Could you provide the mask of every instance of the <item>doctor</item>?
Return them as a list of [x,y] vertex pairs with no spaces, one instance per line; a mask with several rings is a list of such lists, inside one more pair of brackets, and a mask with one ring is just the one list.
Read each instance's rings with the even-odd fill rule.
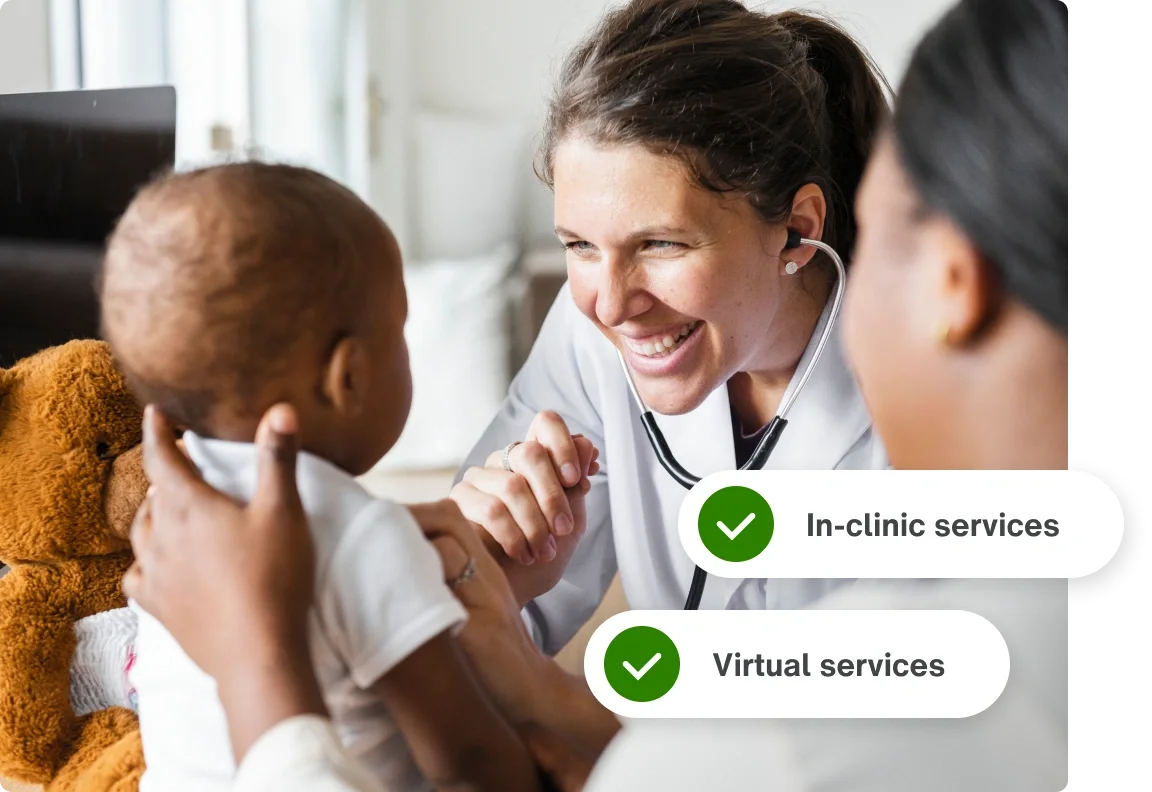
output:
[[[694,569],[676,536],[677,514],[686,491],[661,468],[648,443],[617,354],[621,352],[679,462],[699,476],[741,465],[799,378],[828,319],[836,270],[812,247],[787,248],[788,230],[828,243],[846,259],[857,234],[851,208],[873,135],[887,114],[884,86],[868,56],[848,35],[828,22],[797,12],[761,13],[732,0],[634,1],[607,15],[567,59],[544,129],[540,174],[554,190],[556,232],[567,251],[568,279],[504,405],[471,454],[451,498],[504,549],[506,571],[539,644],[551,653],[560,650],[596,609],[616,571],[633,608],[683,608]],[[788,426],[767,465],[773,469],[883,468],[886,459],[834,334],[790,413]],[[713,579],[705,587],[702,608],[803,606],[836,581],[735,582]],[[581,466],[590,446],[600,450],[586,498]]]

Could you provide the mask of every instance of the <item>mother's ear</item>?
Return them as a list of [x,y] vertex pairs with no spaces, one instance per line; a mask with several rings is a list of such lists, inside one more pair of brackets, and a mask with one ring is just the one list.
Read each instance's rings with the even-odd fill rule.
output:
[[936,313],[934,320],[939,340],[951,346],[963,346],[973,341],[995,317],[998,304],[998,294],[995,271],[969,237],[952,221],[943,217],[930,219],[925,225],[931,247],[920,263],[928,277],[931,296],[924,302],[933,306]]

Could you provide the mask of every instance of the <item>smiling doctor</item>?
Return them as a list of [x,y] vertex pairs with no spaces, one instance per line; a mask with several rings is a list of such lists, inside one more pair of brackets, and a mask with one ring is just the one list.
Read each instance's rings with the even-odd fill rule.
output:
[[[567,250],[568,279],[504,405],[475,448],[452,495],[466,516],[485,530],[509,557],[504,566],[538,643],[549,652],[559,651],[592,614],[618,571],[629,603],[640,609],[680,609],[688,596],[694,568],[677,539],[677,515],[686,490],[661,467],[647,439],[618,351],[680,464],[699,476],[744,465],[780,406],[795,392],[829,320],[837,277],[831,258],[811,247],[795,245],[794,235],[825,242],[847,259],[856,231],[851,208],[874,133],[888,113],[884,83],[860,46],[835,25],[800,12],[761,13],[732,0],[637,0],[607,15],[567,59],[544,129],[540,175],[554,190],[556,232]],[[778,469],[881,468],[888,464],[855,383],[843,360],[837,331],[833,332],[788,415],[788,426],[765,467]],[[700,607],[796,608],[823,594],[838,581],[732,581],[708,579]],[[592,446],[601,452],[589,480],[583,479]]]

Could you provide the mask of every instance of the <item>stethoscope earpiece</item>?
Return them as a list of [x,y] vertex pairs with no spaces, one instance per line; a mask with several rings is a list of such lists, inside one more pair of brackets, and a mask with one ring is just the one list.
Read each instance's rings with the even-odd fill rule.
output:
[[787,231],[787,239],[785,247],[785,250],[794,249],[800,247],[802,238],[801,234],[797,230],[789,228]]

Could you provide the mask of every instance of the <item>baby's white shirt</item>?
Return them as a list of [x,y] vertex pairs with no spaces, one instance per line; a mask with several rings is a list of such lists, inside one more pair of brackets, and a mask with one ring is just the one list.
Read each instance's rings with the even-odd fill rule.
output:
[[[338,733],[349,752],[367,765],[389,790],[424,790],[429,788],[412,759],[402,736],[384,706],[368,689],[416,649],[445,630],[458,630],[467,614],[444,582],[440,558],[406,507],[372,497],[354,478],[318,457],[301,452],[296,477],[316,548],[316,595],[310,618],[310,648],[318,680]],[[137,693],[146,767],[140,792],[222,792],[230,790],[236,771],[226,719],[213,680],[197,667],[160,623],[131,602],[139,617],[135,662],[129,678]],[[257,450],[252,444],[210,440],[186,433],[186,449],[210,486],[245,502],[255,494]]]

